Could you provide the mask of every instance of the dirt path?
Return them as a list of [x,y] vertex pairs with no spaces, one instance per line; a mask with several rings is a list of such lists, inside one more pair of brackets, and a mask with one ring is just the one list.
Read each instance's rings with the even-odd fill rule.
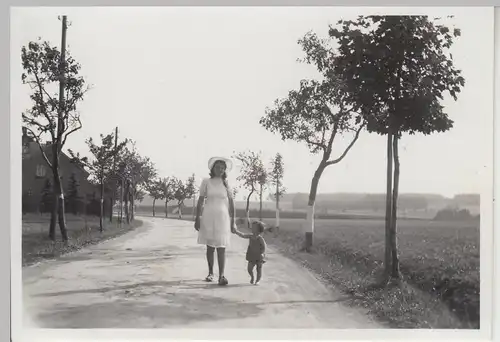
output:
[[202,281],[207,273],[204,247],[196,244],[196,233],[191,222],[155,218],[141,218],[145,224],[135,231],[114,239],[65,256],[58,260],[50,261],[23,269],[24,324],[34,327],[55,328],[199,328],[217,327],[213,323],[220,322],[218,327],[233,328],[379,328],[378,324],[372,321],[363,313],[341,304],[347,298],[328,289],[306,270],[290,260],[269,250],[262,283],[258,286],[250,285],[244,257],[247,241],[234,236],[228,254],[226,275],[230,284],[224,288]]

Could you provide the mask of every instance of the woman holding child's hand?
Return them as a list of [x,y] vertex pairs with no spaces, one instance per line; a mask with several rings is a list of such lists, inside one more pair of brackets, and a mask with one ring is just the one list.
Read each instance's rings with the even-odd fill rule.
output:
[[227,182],[227,173],[232,167],[232,163],[229,159],[218,157],[214,157],[209,160],[208,165],[210,172],[210,178],[203,179],[200,188],[200,196],[198,202],[194,228],[198,231],[198,243],[207,246],[206,255],[208,266],[208,276],[204,279],[208,282],[212,282],[214,278],[213,265],[214,267],[214,253],[217,249],[217,254],[219,270],[219,274],[218,285],[227,285],[228,282],[224,274],[226,257],[225,252],[226,247],[230,244],[231,233],[235,233],[235,215],[234,202],[231,191]]

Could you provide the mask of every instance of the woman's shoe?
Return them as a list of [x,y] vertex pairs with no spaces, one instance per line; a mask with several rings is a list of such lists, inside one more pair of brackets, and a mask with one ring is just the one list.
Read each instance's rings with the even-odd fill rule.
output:
[[218,284],[222,286],[224,286],[228,284],[228,283],[227,279],[223,276],[222,275],[219,279]]
[[205,279],[206,282],[213,282],[214,278],[214,275],[213,274],[209,274]]

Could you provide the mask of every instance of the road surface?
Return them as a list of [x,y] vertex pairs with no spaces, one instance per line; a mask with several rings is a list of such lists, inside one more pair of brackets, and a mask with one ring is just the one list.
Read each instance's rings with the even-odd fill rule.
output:
[[196,244],[196,233],[191,222],[157,218],[141,218],[145,224],[134,231],[117,238],[67,255],[59,259],[24,268],[23,277],[24,325],[29,327],[48,328],[258,328],[380,328],[364,312],[345,306],[346,297],[326,287],[304,268],[270,249],[261,284],[257,286],[251,285],[246,270],[245,256],[247,241],[234,236],[227,254],[226,276],[230,285],[223,287],[202,281],[207,274],[205,247]]

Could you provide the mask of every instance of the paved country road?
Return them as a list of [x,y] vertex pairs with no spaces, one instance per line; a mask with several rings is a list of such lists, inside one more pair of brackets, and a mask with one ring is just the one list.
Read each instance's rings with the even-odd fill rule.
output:
[[223,287],[202,281],[207,273],[205,257],[205,247],[196,244],[196,233],[191,222],[157,218],[141,218],[145,224],[134,231],[119,237],[65,256],[59,259],[24,268],[23,272],[24,324],[32,327],[47,328],[260,328],[381,328],[361,311],[347,307],[342,303],[348,298],[326,287],[304,268],[270,249],[261,285],[257,286],[251,285],[246,270],[245,254],[247,241],[234,236],[228,254],[226,275],[230,285]]

